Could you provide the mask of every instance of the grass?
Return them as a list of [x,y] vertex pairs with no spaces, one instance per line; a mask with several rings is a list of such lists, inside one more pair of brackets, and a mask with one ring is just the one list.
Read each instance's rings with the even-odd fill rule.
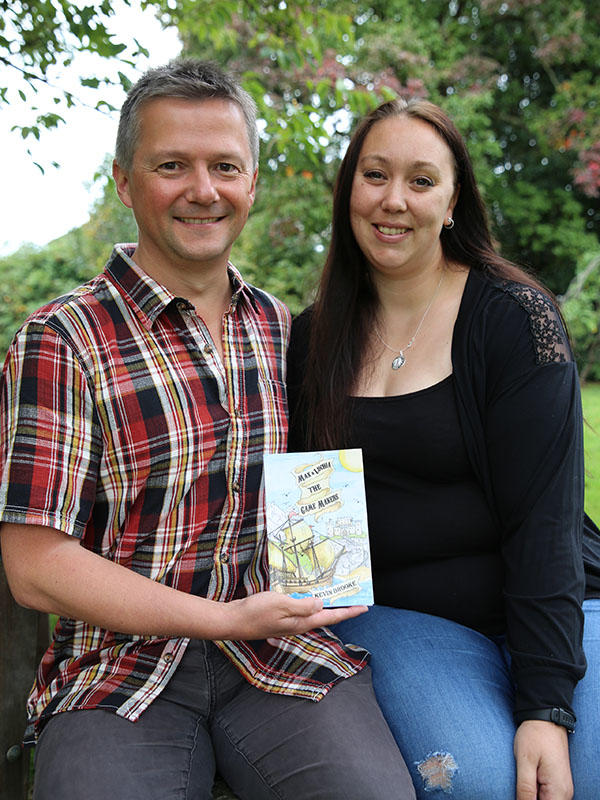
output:
[[585,507],[588,514],[596,523],[600,525],[600,383],[594,383],[585,385],[582,392],[584,415],[586,422],[584,430],[585,463],[586,467],[586,484]]

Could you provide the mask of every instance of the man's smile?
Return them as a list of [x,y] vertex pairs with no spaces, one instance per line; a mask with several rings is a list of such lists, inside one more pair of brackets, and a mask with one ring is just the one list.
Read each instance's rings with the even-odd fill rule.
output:
[[217,222],[225,218],[221,216],[217,217],[204,218],[188,217],[176,216],[175,219],[182,222],[192,224],[199,225],[203,225]]

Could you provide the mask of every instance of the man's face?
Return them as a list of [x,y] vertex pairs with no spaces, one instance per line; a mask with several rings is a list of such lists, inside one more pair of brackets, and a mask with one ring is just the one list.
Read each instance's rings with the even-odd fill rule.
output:
[[139,239],[135,259],[145,271],[159,279],[175,271],[208,274],[225,269],[232,245],[244,226],[255,195],[256,172],[253,168],[245,121],[241,110],[234,102],[222,99],[191,100],[176,98],[156,98],[145,103],[140,110],[140,130],[131,168],[128,172],[115,163],[113,171],[119,197],[126,206],[132,208],[139,230]]

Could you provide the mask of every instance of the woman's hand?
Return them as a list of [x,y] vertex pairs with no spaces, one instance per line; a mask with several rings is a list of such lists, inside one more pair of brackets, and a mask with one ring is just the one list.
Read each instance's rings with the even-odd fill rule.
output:
[[517,785],[516,800],[571,800],[574,791],[570,767],[567,729],[551,722],[536,720],[526,720],[519,725],[514,740],[514,751],[517,769]]

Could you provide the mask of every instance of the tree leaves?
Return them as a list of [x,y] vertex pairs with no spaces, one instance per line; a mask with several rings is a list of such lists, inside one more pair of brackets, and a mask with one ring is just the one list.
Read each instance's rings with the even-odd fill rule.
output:
[[[0,63],[5,66],[6,85],[0,87],[0,103],[23,104],[23,116],[29,109],[40,112],[35,125],[25,123],[18,126],[24,139],[30,136],[38,138],[43,128],[54,128],[63,117],[39,108],[33,101],[69,108],[80,101],[58,75],[60,69],[67,70],[75,53],[87,52],[107,60],[117,58],[125,53],[127,46],[108,32],[107,23],[114,10],[109,2],[93,3],[85,5],[64,0],[17,0],[1,3]],[[107,76],[95,75],[80,78],[80,86],[97,90],[111,81]],[[134,55],[146,52],[137,41]],[[43,100],[37,99],[41,88],[46,89]],[[127,6],[131,0],[121,0]]]
[[[381,101],[395,96],[428,98],[446,108],[467,140],[500,249],[507,256],[534,269],[557,292],[562,293],[598,244],[600,225],[600,5],[594,0],[527,2],[509,0],[303,0],[144,0],[143,6],[156,9],[164,25],[177,25],[188,54],[216,61],[238,76],[257,102],[261,119],[262,158],[257,202],[237,249],[243,267],[256,271],[258,283],[281,293],[297,310],[308,300],[327,247],[329,203],[336,170],[354,122]],[[21,125],[21,136],[39,138],[45,128],[60,125],[62,109],[77,103],[76,92],[59,84],[51,94],[52,112],[42,106],[39,89],[58,64],[66,69],[75,52],[85,51],[131,64],[146,50],[134,39],[134,55],[106,31],[113,9],[110,0],[79,5],[68,0],[0,0],[0,62],[20,77],[14,88],[0,86],[0,101],[32,106],[34,117]],[[107,77],[99,73],[81,77],[82,88],[101,93]],[[114,79],[127,91],[130,83],[123,68]],[[94,104],[100,111],[113,108],[100,94]]]

